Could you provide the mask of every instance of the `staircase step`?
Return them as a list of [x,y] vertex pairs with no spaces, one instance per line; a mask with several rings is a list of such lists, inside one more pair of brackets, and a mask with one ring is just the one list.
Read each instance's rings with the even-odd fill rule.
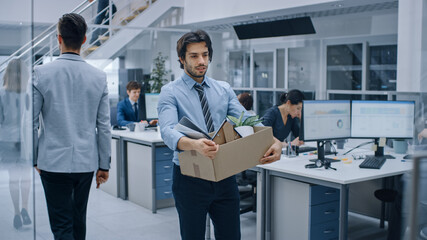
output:
[[135,10],[135,12],[140,13],[147,9],[148,7],[148,5],[144,5],[146,6],[142,6]]
[[132,15],[124,19],[124,22],[128,22],[127,23],[131,21],[135,18],[136,18],[137,15],[133,14],[135,15]]
[[91,52],[92,52],[96,50],[96,49],[100,47],[98,46],[92,46],[87,49],[85,50]]
[[109,36],[107,35],[105,36],[100,36],[98,39],[101,43],[102,44],[108,40],[109,38]]

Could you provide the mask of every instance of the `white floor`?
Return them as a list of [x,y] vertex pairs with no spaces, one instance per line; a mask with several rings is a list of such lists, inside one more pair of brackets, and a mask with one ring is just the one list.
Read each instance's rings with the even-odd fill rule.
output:
[[[174,207],[162,209],[158,210],[157,214],[152,214],[152,212],[140,206],[127,201],[122,200],[97,189],[93,186],[91,190],[88,209],[87,226],[87,239],[90,240],[142,240],[146,239],[155,240],[169,240],[180,239],[179,232],[179,226],[177,213]],[[12,226],[13,210],[9,194],[7,178],[1,171],[0,174],[0,207],[0,239],[14,240],[15,239],[32,239],[34,232],[32,225],[24,226],[20,231],[16,231]],[[349,214],[349,240],[361,240],[363,239],[378,240],[386,239],[386,231],[378,227],[379,223],[377,219],[367,218],[359,215]],[[50,229],[47,214],[46,205],[39,177],[35,177],[35,207],[36,220],[35,224],[36,240],[49,240],[53,239]],[[241,215],[241,224],[242,240],[256,240],[256,213],[249,212]],[[30,214],[34,210],[30,208]],[[211,234],[213,239],[213,230]]]

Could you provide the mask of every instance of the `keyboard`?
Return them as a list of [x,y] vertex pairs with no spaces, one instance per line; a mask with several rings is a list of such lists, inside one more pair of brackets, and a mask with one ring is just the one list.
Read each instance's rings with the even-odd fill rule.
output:
[[370,156],[366,156],[365,160],[358,166],[361,168],[378,169],[380,169],[383,165],[385,163],[386,159],[385,157],[378,157]]

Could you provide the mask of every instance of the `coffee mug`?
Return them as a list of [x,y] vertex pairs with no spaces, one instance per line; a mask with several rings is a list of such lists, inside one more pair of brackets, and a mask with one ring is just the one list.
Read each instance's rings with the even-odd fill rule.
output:
[[395,139],[394,141],[393,139],[393,144],[394,152],[398,154],[405,154],[407,151],[408,145],[406,141],[401,139]]

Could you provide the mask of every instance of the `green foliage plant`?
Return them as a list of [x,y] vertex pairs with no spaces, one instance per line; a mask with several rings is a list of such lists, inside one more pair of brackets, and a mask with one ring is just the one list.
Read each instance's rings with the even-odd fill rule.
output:
[[244,112],[242,112],[239,118],[237,118],[233,116],[228,115],[227,117],[230,121],[234,123],[234,127],[247,126],[252,126],[252,127],[257,124],[262,122],[263,120],[264,119],[259,119],[259,117],[258,115],[254,116],[251,116],[247,118],[243,121]]
[[162,87],[167,81],[166,76],[170,71],[171,70],[166,70],[165,63],[168,57],[162,56],[161,52],[159,52],[158,55],[153,61],[154,66],[150,76],[150,80],[151,89],[150,89],[152,93],[160,93]]

